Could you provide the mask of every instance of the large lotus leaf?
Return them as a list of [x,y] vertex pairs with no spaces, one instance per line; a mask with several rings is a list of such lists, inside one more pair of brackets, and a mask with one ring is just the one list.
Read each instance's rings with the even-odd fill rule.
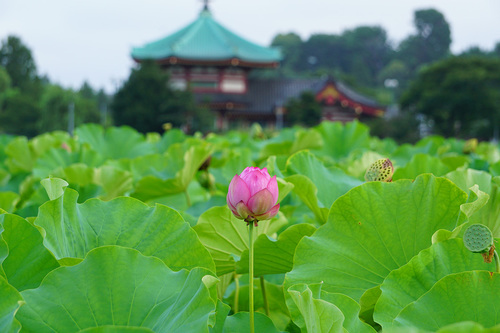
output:
[[354,150],[360,148],[369,148],[370,139],[369,134],[369,128],[365,125],[357,121],[355,121],[344,124],[340,122],[330,122],[324,121],[315,128],[322,136],[324,144],[322,148],[318,153],[324,156],[327,156],[333,160],[337,160],[346,157]]
[[196,234],[175,210],[162,205],[150,207],[136,199],[127,197],[120,197],[107,202],[97,199],[91,199],[82,204],[77,203],[78,193],[71,189],[66,189],[63,195],[55,200],[47,202],[41,206],[35,224],[40,226],[46,230],[45,246],[59,259],[67,257],[83,258],[90,249],[105,245],[119,245],[134,248],[146,255],[156,256],[165,262],[171,269],[178,270],[182,268],[203,267],[214,270],[214,265],[210,255],[197,238]]
[[146,141],[143,135],[131,128],[126,126],[120,127],[111,127],[105,130],[102,126],[95,124],[87,124],[79,127],[75,130],[75,134],[80,142],[89,144],[91,148],[107,159],[132,158],[143,155],[155,153],[155,149],[154,145]]
[[416,181],[404,180],[390,183],[370,182],[357,187],[335,201],[330,211],[328,222],[317,230],[312,237],[305,237],[300,241],[295,253],[293,270],[287,274],[285,284],[289,286],[298,283],[317,283],[324,281],[324,291],[346,294],[358,302],[365,290],[378,286],[391,271],[407,263],[414,255],[431,245],[431,237],[437,229],[453,229],[456,225],[460,206],[467,198],[466,194],[449,180],[427,174],[417,177]]
[[313,129],[289,128],[280,132],[279,136],[274,138],[264,145],[260,151],[260,160],[264,160],[270,156],[274,156],[283,155],[288,156],[301,150],[310,149],[320,149],[323,145],[323,139],[319,132]]
[[418,299],[433,287],[435,283],[445,276],[454,273],[473,270],[495,270],[495,264],[485,264],[482,256],[471,252],[464,247],[462,239],[452,239],[446,241],[434,244],[429,248],[422,251],[405,265],[391,272],[386,278],[381,286],[382,293],[375,307],[374,320],[378,323],[385,329],[392,326],[392,322],[405,307]]
[[208,332],[208,326],[211,314],[215,309],[215,303],[202,279],[210,272],[201,268],[195,268],[189,272],[185,270],[175,272],[170,269],[160,260],[154,257],[146,257],[136,250],[117,246],[104,246],[92,250],[80,264],[70,267],[62,267],[51,272],[37,289],[24,290],[21,294],[27,303],[17,312],[16,317],[26,331],[41,332],[77,332],[87,328],[103,326],[119,326],[146,327],[156,332]]
[[4,229],[1,235],[8,247],[8,255],[2,263],[0,262],[9,283],[15,287],[18,291],[38,287],[43,278],[51,271],[60,266],[59,265],[53,254],[48,251],[44,246],[42,236],[37,228],[24,219],[16,215],[10,214],[0,215],[0,223]]
[[171,145],[176,143],[180,143],[186,140],[186,135],[183,131],[179,129],[174,128],[165,132],[162,136],[160,140],[156,144],[158,151],[158,152],[162,153],[168,149]]
[[477,155],[479,155],[482,159],[486,161],[490,164],[494,164],[499,161],[500,161],[500,150],[497,144],[490,142],[483,141],[478,144],[476,151]]
[[227,193],[228,187],[232,179],[236,174],[240,174],[245,168],[254,164],[251,158],[251,151],[245,147],[241,149],[229,149],[224,151],[222,156],[217,160],[213,159],[209,169],[210,173],[214,176],[217,187],[221,192]]
[[375,333],[375,330],[367,324],[362,322],[358,317],[360,310],[360,305],[351,298],[345,295],[336,293],[329,293],[321,290],[321,284],[314,284],[310,285],[298,284],[288,288],[287,303],[292,317],[297,324],[304,325],[304,318],[315,313],[308,313],[310,310],[304,309],[307,313],[301,313],[298,306],[296,296],[300,293],[302,298],[298,302],[306,302],[314,307],[315,304],[320,304],[321,308],[327,311],[327,315],[338,314],[334,307],[339,309],[342,313],[344,318],[342,325],[346,332],[367,333]]
[[364,177],[367,170],[373,163],[379,159],[384,158],[381,154],[373,151],[366,151],[360,152],[356,151],[351,153],[348,158],[342,163],[342,167],[348,175],[352,176],[364,182]]
[[[223,333],[232,333],[236,332],[241,333],[250,333],[249,320],[249,312],[239,312],[229,317],[228,316],[225,322]],[[265,315],[259,312],[255,312],[254,317],[254,324],[255,332],[277,333],[279,332],[273,324],[273,322]]]
[[[336,199],[354,187],[363,183],[361,181],[344,173],[341,169],[335,168],[327,169],[324,164],[311,153],[307,151],[302,151],[293,155],[288,159],[286,167],[288,174],[294,174],[304,176],[310,179],[317,189],[317,199],[319,208],[329,208]],[[298,183],[296,184],[287,177],[285,180],[295,184],[294,192],[301,196],[302,189],[303,185]],[[303,192],[310,192],[310,189]],[[308,199],[306,202],[314,199]]]
[[479,189],[484,192],[489,193],[491,189],[492,176],[486,172],[468,168],[466,169],[460,169],[447,173],[444,177],[449,179],[453,182],[465,192],[467,192],[474,185],[478,185]]
[[9,143],[5,148],[5,152],[8,157],[5,161],[5,164],[8,168],[11,173],[31,172],[34,166],[37,156],[37,155],[29,145],[27,137],[19,136],[10,141]]
[[[262,289],[262,282],[264,282],[265,290],[269,313],[267,315],[273,322],[276,328],[282,331],[289,325],[291,318],[285,300],[284,290],[281,284],[278,285],[262,279],[260,284],[255,279],[254,288],[254,310],[262,313],[266,313]],[[248,275],[246,275],[240,279],[238,302],[238,311],[249,311],[249,296]],[[231,295],[224,300],[233,305],[233,312],[236,307],[235,304],[235,291],[233,291]]]
[[23,302],[23,299],[18,291],[11,285],[1,276],[0,277],[0,332],[10,333],[19,332],[20,326],[19,322],[14,318],[15,314],[18,310],[20,306]]
[[394,320],[394,326],[411,326],[434,331],[451,324],[459,322],[470,321],[478,323],[487,328],[497,325],[500,314],[499,300],[500,296],[500,274],[486,271],[466,271],[445,276],[440,280],[426,293],[417,300],[404,308]]
[[[254,272],[255,276],[271,274],[282,274],[291,271],[293,264],[293,259],[296,247],[300,240],[305,236],[310,236],[317,230],[314,226],[307,224],[297,224],[289,227],[280,234],[277,240],[270,237],[268,235],[262,234],[257,238],[254,244]],[[245,250],[241,255],[241,260],[237,262],[237,273],[243,274],[248,273],[248,260],[249,251]]]
[[285,178],[286,182],[293,184],[293,190],[301,200],[310,210],[314,215],[317,221],[322,224],[325,223],[328,217],[329,209],[325,207],[321,207],[319,202],[317,196],[318,191],[316,186],[306,175],[296,174]]
[[491,175],[496,176],[500,176],[500,161],[499,161],[492,165],[491,164],[489,170],[491,174]]
[[154,170],[157,175],[148,175],[139,180],[136,185],[135,190],[132,196],[144,201],[168,195],[185,192],[195,175],[201,165],[208,159],[214,148],[211,144],[199,141],[187,141],[183,144],[175,144],[170,147],[163,157],[165,169],[159,170]]
[[[486,328],[482,325],[474,322],[468,321],[463,321],[465,322],[454,323],[443,327],[434,332],[437,333],[498,333],[500,330],[500,325],[495,326],[490,328]],[[384,330],[384,333],[434,333],[430,331],[413,327],[392,327],[392,328]]]
[[400,168],[396,168],[393,176],[393,180],[406,179],[414,179],[419,175],[425,173],[431,173],[437,176],[441,176],[445,174],[451,170],[438,158],[427,154],[415,154],[412,158],[405,166]]
[[343,332],[343,323],[345,318],[341,310],[333,304],[321,299],[314,298],[312,292],[306,284],[297,284],[288,288],[289,298],[287,298],[287,304],[294,322],[304,332]]
[[[470,207],[475,209],[468,213],[464,212],[470,223],[480,223],[488,226],[492,232],[494,237],[500,237],[500,187],[498,183],[492,179],[491,175],[486,172],[472,169],[460,169],[446,174],[445,177],[451,180],[464,191],[473,190],[480,199],[475,201],[485,201],[478,207]],[[474,185],[477,185],[480,191],[485,192],[487,195],[472,189]]]
[[[236,271],[234,256],[240,257],[245,250],[248,250],[248,245],[249,237],[247,224],[242,220],[237,219],[232,213],[226,205],[222,207],[214,207],[208,210],[200,216],[197,225],[193,228],[196,232],[203,245],[209,250],[214,260],[218,276]],[[254,228],[254,240],[261,234],[272,235],[280,229],[286,222],[279,213],[278,217],[271,220],[260,221],[258,227]]]
[[133,333],[154,333],[151,329],[142,327],[136,327],[116,326],[103,326],[99,327],[95,327],[84,329],[80,331],[77,332],[79,333]]
[[109,200],[117,197],[122,196],[129,192],[133,187],[133,181],[131,172],[121,170],[117,168],[110,166],[102,166],[94,170],[93,177],[93,182],[97,185],[101,186],[105,193],[101,195],[101,199],[105,200]]
[[19,201],[19,194],[13,192],[7,191],[5,192],[0,192],[0,208],[8,212],[14,212],[16,205]]

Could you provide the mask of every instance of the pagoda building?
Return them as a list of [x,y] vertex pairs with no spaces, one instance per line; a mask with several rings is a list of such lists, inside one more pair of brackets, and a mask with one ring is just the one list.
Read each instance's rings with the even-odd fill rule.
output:
[[207,106],[217,114],[217,129],[226,129],[232,125],[244,125],[253,122],[259,122],[264,125],[282,128],[286,102],[291,98],[298,98],[303,91],[311,91],[316,94],[316,98],[323,106],[323,120],[348,121],[361,118],[383,115],[384,109],[372,100],[356,93],[343,84],[330,78],[302,79],[265,79],[247,75],[254,69],[277,68],[282,58],[280,51],[276,48],[260,46],[237,35],[217,22],[213,17],[205,1],[204,7],[197,19],[183,28],[164,38],[133,49],[131,55],[137,63],[148,60],[153,60],[169,73],[171,87],[178,89],[191,89],[197,102]]

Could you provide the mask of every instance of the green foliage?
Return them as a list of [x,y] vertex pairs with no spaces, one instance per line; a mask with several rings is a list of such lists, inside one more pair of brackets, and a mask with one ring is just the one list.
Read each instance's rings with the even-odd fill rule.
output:
[[316,125],[321,121],[322,112],[321,105],[316,100],[315,95],[311,92],[303,92],[298,99],[293,98],[287,102],[286,109],[287,111],[286,118],[289,125],[295,125],[297,124],[305,126],[312,126]]
[[436,63],[422,70],[407,92],[402,96],[401,103],[404,108],[424,115],[433,122],[433,131],[438,134],[466,138],[473,136],[487,139],[493,137],[494,126],[499,123],[500,115],[500,109],[498,101],[500,100],[500,59],[494,59],[471,57],[452,57]]
[[[308,129],[292,127],[271,138],[261,133],[236,132],[194,138],[175,129],[162,134],[143,135],[129,127],[107,128],[92,124],[77,127],[74,137],[57,131],[29,138],[0,136],[0,326],[0,332],[36,331],[115,332],[238,332],[248,330],[249,257],[248,228],[245,222],[237,219],[226,206],[227,187],[233,176],[249,165],[265,166],[278,179],[280,211],[272,220],[259,222],[254,240],[254,288],[257,331],[268,332],[330,331],[352,332],[485,332],[497,330],[498,276],[495,263],[485,263],[482,255],[466,250],[462,235],[472,223],[490,228],[495,243],[500,234],[500,178],[497,174],[500,152],[497,144],[481,142],[464,153],[465,140],[431,136],[412,144],[397,145],[394,141],[370,137],[367,126],[357,123],[325,123]],[[363,175],[374,161],[391,159],[398,179],[390,182],[363,182]],[[90,96],[91,91],[85,86],[81,95]]]
[[153,62],[145,62],[137,69],[133,69],[128,79],[117,92],[114,97],[111,107],[113,111],[115,125],[128,125],[143,133],[150,132],[163,132],[163,124],[170,123],[176,127],[187,126],[188,131],[207,130],[212,121],[210,112],[196,106],[190,92],[174,90],[168,85],[168,75],[157,65]]

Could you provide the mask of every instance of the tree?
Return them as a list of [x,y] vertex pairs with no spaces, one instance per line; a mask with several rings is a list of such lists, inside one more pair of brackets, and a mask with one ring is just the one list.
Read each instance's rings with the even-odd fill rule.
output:
[[318,124],[321,120],[322,114],[322,110],[321,106],[318,101],[317,102],[315,96],[312,92],[306,91],[300,95],[300,98],[293,98],[288,101],[285,107],[286,111],[286,120],[289,125],[295,125],[297,124],[305,126],[314,126]]
[[280,49],[282,54],[283,61],[282,62],[282,69],[286,71],[292,71],[296,69],[300,60],[301,49],[302,41],[300,36],[295,33],[291,32],[286,34],[279,34],[274,37],[271,44],[272,47],[276,47]]
[[195,103],[191,91],[181,91],[170,88],[168,81],[168,76],[155,62],[145,62],[137,69],[133,69],[128,79],[116,93],[111,106],[115,125],[128,125],[144,133],[153,131],[162,132],[163,124],[170,123],[176,127],[186,126],[193,130],[207,131],[212,123],[210,111],[200,109]]
[[467,138],[473,136],[486,139],[493,137],[494,129],[500,122],[500,59],[496,58],[476,57],[452,57],[431,65],[423,69],[401,98],[401,104],[404,109],[424,115],[433,122],[433,130],[438,134]]
[[10,36],[6,40],[2,41],[2,46],[0,49],[0,65],[6,69],[11,79],[12,88],[18,88],[23,92],[31,94],[37,94],[38,98],[41,90],[41,83],[37,73],[36,65],[30,50],[26,47],[18,37]]
[[408,37],[400,43],[398,52],[400,60],[404,61],[414,73],[421,65],[430,63],[444,58],[450,54],[451,36],[450,27],[443,14],[434,9],[427,9],[415,11],[414,16],[414,23],[417,33]]

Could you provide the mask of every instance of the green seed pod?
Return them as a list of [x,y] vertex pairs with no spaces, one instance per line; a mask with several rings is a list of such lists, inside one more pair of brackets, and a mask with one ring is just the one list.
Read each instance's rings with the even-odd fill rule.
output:
[[466,141],[463,148],[463,153],[466,154],[474,153],[475,152],[478,145],[478,140],[475,138],[473,138]]
[[464,234],[463,238],[464,246],[472,252],[477,253],[483,253],[488,252],[493,244],[493,237],[491,232],[488,227],[482,224],[473,224],[468,227]]
[[374,181],[391,182],[394,171],[394,168],[391,161],[387,158],[382,158],[374,162],[368,169],[365,174],[365,181]]

